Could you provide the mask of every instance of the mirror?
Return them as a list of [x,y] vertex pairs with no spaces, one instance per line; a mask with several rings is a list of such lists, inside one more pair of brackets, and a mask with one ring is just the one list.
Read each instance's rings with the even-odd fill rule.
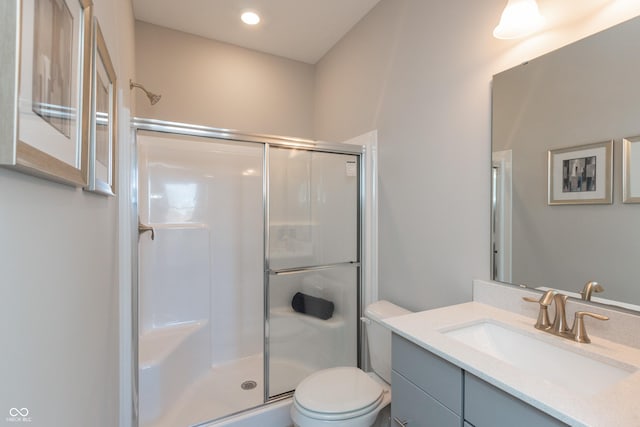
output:
[[[640,135],[640,58],[637,51],[637,42],[640,38],[640,16],[496,75],[493,80],[492,130],[493,184],[492,269],[495,280],[536,288],[554,288],[566,293],[579,293],[587,281],[598,281],[604,290],[593,295],[592,301],[609,303],[640,311],[640,203],[623,203],[623,174],[622,161],[623,143]],[[596,186],[603,191],[609,184],[605,163],[613,161],[611,177],[612,200],[594,204],[593,199],[562,193],[574,203],[551,203],[548,192],[567,191],[571,188],[579,192]],[[559,190],[549,189],[548,155],[560,164],[552,168],[551,177],[574,182]],[[600,143],[608,147],[613,146],[612,152],[599,151],[597,155],[586,149],[584,145]],[[562,169],[565,160],[585,181],[575,179],[571,168]],[[584,186],[587,176],[591,184]]]

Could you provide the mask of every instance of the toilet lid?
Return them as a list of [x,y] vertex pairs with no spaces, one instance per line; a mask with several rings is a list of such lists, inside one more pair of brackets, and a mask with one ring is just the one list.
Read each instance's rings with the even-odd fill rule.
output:
[[296,389],[294,397],[297,403],[304,408],[317,413],[332,414],[354,412],[374,404],[380,399],[383,393],[383,387],[359,369],[354,367],[339,367],[324,370],[314,373],[302,381]]

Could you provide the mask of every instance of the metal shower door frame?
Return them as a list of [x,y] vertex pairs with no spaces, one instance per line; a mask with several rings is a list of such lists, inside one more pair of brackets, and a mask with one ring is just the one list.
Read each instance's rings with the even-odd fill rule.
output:
[[[362,146],[345,144],[321,142],[300,138],[250,133],[229,129],[210,127],[169,121],[134,117],[131,123],[136,155],[135,164],[135,176],[132,183],[133,203],[132,213],[137,221],[138,212],[137,159],[137,131],[148,131],[176,135],[219,139],[234,142],[263,144],[263,203],[264,233],[263,237],[264,249],[263,282],[264,294],[263,353],[264,397],[262,406],[291,397],[292,392],[269,398],[269,241],[269,147],[280,147],[303,150],[341,154],[355,155],[358,159],[358,178],[357,265],[358,269],[357,280],[357,319],[361,317],[363,312],[362,277],[362,251],[363,235],[362,230],[365,194],[363,185],[366,165],[364,158],[366,154]],[[136,278],[132,291],[132,368],[133,372],[132,385],[132,401],[134,426],[139,426],[139,392],[138,373],[139,335],[138,326],[139,304],[139,280]],[[357,327],[357,359],[359,367],[363,366],[363,334],[359,323]],[[137,255],[136,257],[134,274],[138,275]],[[202,422],[203,426],[213,420]],[[238,415],[234,413],[227,416]]]

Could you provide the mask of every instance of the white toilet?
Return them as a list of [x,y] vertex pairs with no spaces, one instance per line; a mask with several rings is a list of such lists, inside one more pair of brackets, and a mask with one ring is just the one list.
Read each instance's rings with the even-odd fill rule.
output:
[[291,417],[296,427],[326,427],[330,426],[351,427],[369,427],[374,424],[379,412],[391,403],[391,331],[379,320],[410,313],[408,311],[387,301],[379,301],[368,305],[365,311],[367,338],[371,363],[374,372],[368,373],[354,367],[337,367],[316,372],[304,379],[295,390],[291,410]]

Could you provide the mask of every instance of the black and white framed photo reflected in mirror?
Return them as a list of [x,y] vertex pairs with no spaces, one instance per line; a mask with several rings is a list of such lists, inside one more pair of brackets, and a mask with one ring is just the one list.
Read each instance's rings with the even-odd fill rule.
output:
[[585,204],[612,204],[613,141],[596,143],[548,151],[548,205]]

